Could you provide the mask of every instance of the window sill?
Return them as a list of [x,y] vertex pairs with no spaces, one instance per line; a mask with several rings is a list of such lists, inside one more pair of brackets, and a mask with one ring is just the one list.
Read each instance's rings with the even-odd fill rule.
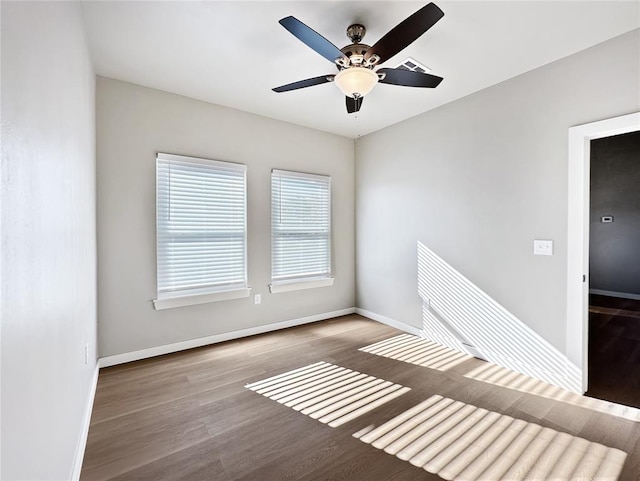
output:
[[334,281],[333,276],[328,278],[319,278],[302,280],[284,281],[277,282],[270,284],[270,292],[273,293],[287,292],[306,289],[332,286]]
[[241,288],[230,290],[197,294],[161,298],[153,300],[154,308],[158,310],[201,304],[248,297],[251,292],[251,288]]

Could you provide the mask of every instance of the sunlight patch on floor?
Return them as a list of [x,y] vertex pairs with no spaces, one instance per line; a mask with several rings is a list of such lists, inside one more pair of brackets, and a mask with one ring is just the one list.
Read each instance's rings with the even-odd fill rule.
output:
[[378,427],[370,426],[353,435],[362,441],[447,480],[458,481],[540,481],[544,480],[565,481],[589,480],[598,481],[616,481],[623,467],[627,454],[622,451],[548,428],[440,396],[436,395]]
[[362,415],[407,392],[411,389],[403,386],[339,366],[324,362],[319,362],[254,383],[246,384],[246,388],[320,421],[332,427],[337,427]]
[[467,360],[472,358],[472,356],[419,337],[408,334],[404,334],[358,349],[360,351],[409,363],[442,371],[449,369]]
[[484,382],[494,385],[507,388],[561,402],[602,413],[611,415],[635,422],[640,422],[640,409],[580,395],[547,383],[493,364],[488,363],[471,371],[465,375],[466,378]]

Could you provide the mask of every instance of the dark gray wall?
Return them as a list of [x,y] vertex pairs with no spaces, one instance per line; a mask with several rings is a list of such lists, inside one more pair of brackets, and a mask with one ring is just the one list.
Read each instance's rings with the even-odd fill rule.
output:
[[[640,295],[640,131],[591,141],[591,194],[590,243],[590,289]],[[614,216],[613,223],[601,223],[601,216]]]

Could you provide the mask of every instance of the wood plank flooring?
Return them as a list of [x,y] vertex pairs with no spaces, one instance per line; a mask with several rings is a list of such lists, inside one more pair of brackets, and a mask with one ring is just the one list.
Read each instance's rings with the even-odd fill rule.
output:
[[[640,423],[584,406],[550,389],[543,395],[528,392],[522,382],[513,388],[467,376],[488,364],[471,358],[442,371],[360,351],[362,347],[403,334],[397,330],[354,315],[104,369],[100,373],[81,481],[113,480],[306,481],[336,480],[363,481],[439,480],[438,476],[358,439],[390,422],[436,395],[503,418],[507,416],[550,434],[580,438],[587,445],[594,443],[627,454],[619,481],[640,480]],[[401,395],[335,428],[244,387],[249,384],[321,361],[411,388]],[[477,446],[462,447],[458,441],[456,463],[463,473],[465,459]],[[496,455],[507,468],[516,466],[509,456]],[[519,436],[523,457],[534,450]],[[563,453],[550,469],[561,470],[566,457]],[[589,469],[594,461],[585,453],[581,470]],[[539,471],[545,467],[529,456],[529,464]],[[487,475],[502,468],[494,462],[486,471]],[[476,480],[495,481],[478,473]],[[527,479],[523,472],[512,479]]]
[[590,294],[589,321],[589,388],[586,395],[640,408],[640,301]]

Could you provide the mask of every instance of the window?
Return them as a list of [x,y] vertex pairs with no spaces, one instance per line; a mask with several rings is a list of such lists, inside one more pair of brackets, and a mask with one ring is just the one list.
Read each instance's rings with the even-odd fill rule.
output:
[[246,269],[246,169],[245,165],[158,153],[156,160],[157,245],[157,281],[158,299],[154,302],[156,309],[180,306],[248,296]]
[[291,290],[332,285],[331,270],[331,178],[326,176],[307,174],[278,170],[272,170],[272,259],[271,292],[279,292]]

